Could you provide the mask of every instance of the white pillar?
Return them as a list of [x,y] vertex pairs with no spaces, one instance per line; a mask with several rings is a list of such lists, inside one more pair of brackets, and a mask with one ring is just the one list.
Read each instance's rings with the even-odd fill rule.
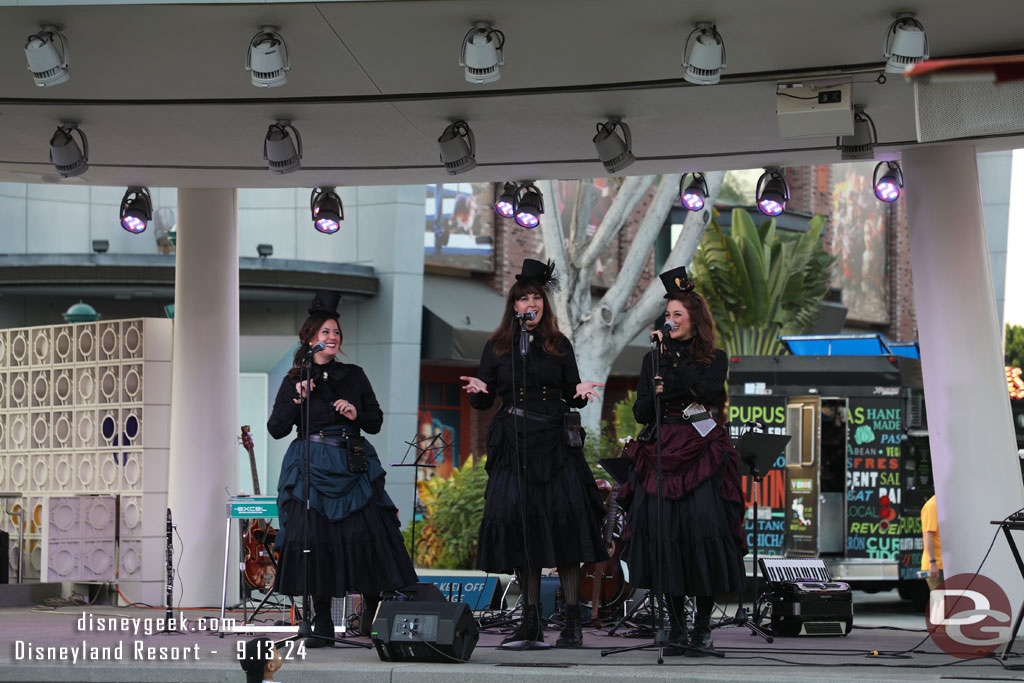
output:
[[358,188],[356,256],[358,262],[371,264],[380,282],[379,295],[355,305],[357,326],[354,338],[350,337],[352,317],[343,310],[342,327],[346,334],[344,345],[353,344],[358,364],[363,367],[381,404],[385,419],[381,434],[369,437],[376,448],[387,473],[387,491],[398,507],[403,527],[411,520],[414,474],[413,467],[393,467],[388,464],[401,461],[408,450],[406,442],[415,438],[417,431],[424,258],[422,241],[423,207],[426,185],[407,186]]
[[[989,524],[1024,506],[1024,494],[1005,379],[1001,343],[982,210],[975,150],[967,144],[912,148],[903,153],[912,270],[924,379],[924,386],[945,576],[975,571],[984,556],[996,527]],[[1016,611],[1024,594],[1024,586],[1004,539],[999,537],[981,573],[997,582],[1007,593]]]
[[[228,492],[235,493],[237,465],[239,354],[239,287],[237,233],[237,198],[235,189],[182,189],[178,191],[179,221],[177,230],[170,456],[168,504],[182,542],[175,590],[175,599],[183,606],[211,606],[220,604],[224,549],[225,500]],[[237,596],[237,572],[230,571],[236,586],[229,596]]]

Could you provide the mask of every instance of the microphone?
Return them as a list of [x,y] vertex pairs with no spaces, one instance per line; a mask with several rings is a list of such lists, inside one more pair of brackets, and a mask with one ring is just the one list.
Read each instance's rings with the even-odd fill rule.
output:
[[315,344],[307,351],[306,356],[307,358],[313,356],[315,353],[320,352],[325,350],[326,346],[325,341],[319,341]]
[[518,319],[528,321],[534,321],[536,318],[536,311],[527,311],[523,313],[517,313],[516,316]]
[[[666,320],[662,326],[659,331],[664,335],[669,334],[677,328],[677,326],[674,322],[670,320]],[[651,341],[657,341],[658,338],[654,332],[652,332],[651,337]]]

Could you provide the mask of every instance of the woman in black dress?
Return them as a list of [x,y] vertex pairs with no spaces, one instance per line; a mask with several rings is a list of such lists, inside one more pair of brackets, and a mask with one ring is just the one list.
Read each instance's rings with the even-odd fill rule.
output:
[[[557,566],[565,599],[565,624],[555,647],[579,647],[582,642],[579,606],[580,564],[607,558],[599,528],[604,512],[596,484],[582,454],[582,430],[567,430],[566,415],[571,408],[583,408],[603,384],[581,381],[571,343],[560,333],[544,288],[553,284],[553,265],[527,258],[508,294],[503,321],[485,345],[477,377],[462,377],[472,406],[483,411],[491,407],[496,395],[503,401],[487,432],[487,462],[488,480],[484,513],[478,537],[476,568],[491,572],[515,571],[524,597],[524,616],[517,630],[502,642],[501,648],[520,650],[546,648],[539,610],[540,570]],[[521,356],[523,342],[528,353]],[[569,432],[575,437],[570,445]]]
[[[367,377],[359,366],[336,361],[343,340],[336,310],[341,295],[319,291],[299,332],[300,343],[294,357],[294,365],[282,382],[267,427],[273,438],[286,438],[296,425],[300,431],[285,453],[278,485],[278,500],[281,528],[276,541],[280,554],[275,590],[292,596],[306,593],[304,549],[306,511],[302,429],[307,382],[300,381],[300,367],[312,347],[323,341],[323,349],[313,354],[310,381],[310,427],[309,594],[313,596],[313,635],[334,638],[334,626],[330,612],[331,598],[353,592],[364,594],[364,617],[372,615],[381,592],[416,583],[417,577],[400,534],[396,507],[384,489],[385,474],[373,446],[362,438],[360,432],[379,434],[384,417]],[[319,638],[309,638],[306,647],[320,647],[330,642]]]
[[[657,589],[657,444],[655,440],[655,376],[664,380],[661,395],[661,450],[663,499],[662,582],[671,625],[667,655],[687,654],[701,656],[712,648],[710,621],[715,592],[740,592],[744,575],[743,556],[746,552],[742,523],[744,507],[739,468],[740,459],[724,427],[712,418],[712,412],[720,407],[728,370],[725,352],[715,348],[714,324],[705,300],[694,290],[684,268],[677,268],[660,275],[667,292],[666,321],[675,326],[665,339],[656,331],[660,344],[660,367],[654,372],[652,351],[645,356],[633,410],[636,420],[646,426],[637,440],[630,443],[626,452],[634,467],[629,482],[619,494],[629,501],[627,520],[632,535],[625,553],[632,585]],[[684,607],[686,596],[695,596],[696,612],[693,631],[688,638]],[[691,645],[689,650],[671,645]]]

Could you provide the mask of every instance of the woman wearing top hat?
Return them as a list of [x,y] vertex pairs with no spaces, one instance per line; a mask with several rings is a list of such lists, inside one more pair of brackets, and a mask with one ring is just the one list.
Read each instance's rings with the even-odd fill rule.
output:
[[[400,534],[396,507],[384,489],[385,474],[373,446],[362,438],[361,433],[378,434],[384,417],[365,372],[359,366],[337,361],[343,338],[338,322],[339,293],[321,291],[315,295],[308,317],[299,329],[299,345],[291,368],[281,385],[267,426],[271,436],[279,439],[288,436],[296,425],[299,431],[284,456],[278,486],[278,500],[281,528],[276,541],[280,557],[275,589],[284,594],[303,595],[305,591],[304,537],[306,514],[303,457],[303,410],[309,393],[309,429],[310,501],[308,534],[310,571],[308,593],[313,596],[314,617],[311,625],[314,635],[334,638],[334,627],[330,613],[331,598],[351,592],[361,593],[373,608],[381,592],[416,583],[417,577]],[[310,379],[303,382],[301,367],[308,354],[313,351]],[[331,641],[309,638],[306,646],[319,647]],[[372,609],[363,609],[363,615],[373,615]]]
[[[739,468],[740,459],[724,427],[711,416],[722,406],[728,369],[725,353],[715,347],[714,323],[706,302],[695,289],[683,266],[660,275],[666,290],[665,318],[669,333],[654,332],[659,343],[660,366],[654,369],[654,351],[645,355],[633,410],[637,422],[646,425],[639,438],[626,448],[634,470],[619,495],[629,501],[627,519],[632,536],[623,556],[630,567],[630,584],[656,590],[658,546],[657,521],[657,446],[655,428],[655,378],[660,378],[662,488],[663,492],[662,584],[671,624],[667,655],[687,654],[701,656],[711,650],[710,618],[716,592],[740,592],[744,575],[743,556],[747,552],[742,527],[744,507]],[[685,596],[695,596],[696,608],[693,631],[688,635],[684,608]],[[670,645],[690,645],[688,650]]]
[[491,572],[516,571],[524,597],[524,616],[517,630],[502,642],[503,649],[535,649],[546,647],[539,609],[540,570],[557,566],[565,598],[565,625],[555,645],[559,647],[580,647],[582,640],[578,599],[581,562],[593,562],[607,558],[599,527],[605,512],[594,480],[582,454],[582,430],[567,428],[566,413],[586,405],[602,384],[581,381],[572,346],[559,330],[545,290],[558,283],[553,277],[554,265],[527,258],[508,293],[502,322],[484,347],[477,377],[461,377],[473,408],[487,410],[498,396],[502,403],[487,432],[487,462],[488,480],[484,513],[478,536],[476,568]]

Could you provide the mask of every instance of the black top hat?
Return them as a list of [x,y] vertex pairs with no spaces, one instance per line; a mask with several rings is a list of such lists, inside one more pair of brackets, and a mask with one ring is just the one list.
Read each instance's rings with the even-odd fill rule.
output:
[[685,267],[678,267],[660,274],[660,278],[666,290],[665,299],[673,294],[693,291],[695,286],[693,282],[687,274]]
[[547,264],[540,261],[528,258],[523,261],[520,273],[515,276],[517,281],[525,283],[530,281],[540,287],[557,288],[558,284],[558,280],[554,276],[555,263],[549,260]]
[[308,310],[309,316],[318,315],[325,315],[337,320],[340,316],[337,310],[341,297],[340,293],[326,290],[318,290],[315,294],[311,306]]

